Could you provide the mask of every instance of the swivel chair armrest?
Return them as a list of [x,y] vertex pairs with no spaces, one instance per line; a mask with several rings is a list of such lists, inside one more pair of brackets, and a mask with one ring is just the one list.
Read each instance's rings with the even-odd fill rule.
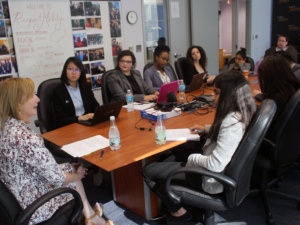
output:
[[267,144],[268,144],[269,147],[274,148],[276,145],[274,142],[267,138],[264,138],[263,142]]
[[80,195],[79,194],[76,190],[69,188],[63,187],[65,188],[59,188],[51,191],[42,196],[36,200],[31,204],[23,211],[20,213],[14,223],[14,225],[27,225],[31,217],[36,210],[51,199],[59,195],[66,193],[72,194],[73,197],[76,202],[76,207],[73,211],[71,216],[70,221],[72,224],[76,224],[77,220],[79,217],[81,213],[83,207]]
[[167,192],[171,198],[175,200],[178,204],[181,200],[181,198],[172,191],[171,186],[171,182],[175,175],[182,173],[189,174],[195,174],[202,175],[214,178],[224,185],[230,188],[236,188],[236,181],[225,175],[220,173],[216,173],[208,170],[204,168],[200,167],[194,168],[196,167],[182,167],[184,168],[180,168],[170,173],[166,181],[166,188]]
[[34,122],[35,126],[40,128],[41,135],[42,134],[47,132],[47,130],[45,126],[41,120],[35,120]]

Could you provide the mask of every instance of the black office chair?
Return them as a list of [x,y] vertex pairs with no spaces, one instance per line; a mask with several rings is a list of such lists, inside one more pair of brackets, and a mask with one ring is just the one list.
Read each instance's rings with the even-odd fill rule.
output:
[[36,210],[45,203],[51,199],[61,194],[68,193],[73,195],[74,199],[62,206],[55,212],[51,218],[46,221],[38,224],[42,225],[66,225],[77,224],[83,208],[82,202],[79,194],[75,190],[68,188],[60,188],[52,191],[42,196],[31,204],[27,208],[23,210],[14,196],[3,183],[4,182],[0,181],[0,224],[5,225],[27,225],[31,217]]
[[299,207],[300,201],[300,194],[296,195],[294,193],[290,194],[281,192],[273,188],[282,178],[284,174],[292,168],[297,166],[297,159],[300,152],[300,136],[299,138],[300,130],[300,90],[298,90],[291,98],[278,119],[264,140],[255,162],[255,169],[259,168],[260,180],[260,186],[259,190],[254,190],[251,192],[255,192],[259,191],[262,197],[266,213],[268,224],[274,224],[272,215],[267,198],[267,193],[272,193],[280,196],[286,198],[297,201]]
[[[210,225],[214,224],[214,215],[213,211],[224,211],[236,207],[240,205],[249,192],[252,169],[257,152],[276,112],[276,105],[274,101],[268,99],[263,101],[257,112],[253,118],[247,130],[236,151],[227,167],[223,173],[215,173],[199,167],[195,168],[187,167],[181,168],[171,173],[166,182],[166,186],[168,194],[175,202],[181,203],[192,206],[205,209],[204,222],[205,225]],[[204,175],[205,176],[213,177],[224,185],[224,192],[217,195],[211,195],[201,190],[196,190],[183,184],[177,184],[171,183],[175,175],[180,173]]]
[[[143,71],[143,73],[149,68],[152,66],[153,66],[154,62],[149,62],[151,63],[148,63],[144,66]],[[178,79],[178,77],[177,73],[176,73],[171,65],[171,64],[168,63],[167,66],[169,66],[171,68],[172,72],[175,76],[176,79]]]
[[[246,59],[246,63],[249,63],[251,65],[250,70],[250,71],[254,71],[255,65],[254,61],[251,57],[247,56]],[[230,65],[231,64],[235,62],[235,57],[234,57],[232,58],[231,59],[228,63],[227,66],[227,69]]]
[[[61,82],[60,78],[53,78],[44,81],[39,85],[38,89],[37,94],[40,99],[40,101],[38,105],[37,112],[38,120],[35,121],[35,125],[40,129],[41,134],[48,132],[54,129],[55,129],[54,118],[53,116],[54,114],[52,95],[53,91]],[[52,143],[46,140],[44,140],[45,145],[50,151],[53,155],[55,159],[58,163],[69,162],[71,159],[69,155],[62,151],[59,147]]]
[[109,89],[107,85],[107,77],[111,74],[115,72],[115,69],[107,71],[102,75],[101,80],[101,84],[102,84],[101,88],[101,92],[102,96],[103,104],[107,104],[110,103],[111,95]]
[[185,68],[186,66],[185,67],[186,63],[186,59],[185,57],[181,57],[177,59],[174,63],[175,69],[177,73],[178,77],[178,79],[183,79],[184,75]]

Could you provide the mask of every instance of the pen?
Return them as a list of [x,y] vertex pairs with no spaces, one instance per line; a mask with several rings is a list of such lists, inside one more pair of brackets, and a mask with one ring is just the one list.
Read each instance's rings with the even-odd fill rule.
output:
[[103,158],[104,150],[102,150],[100,156],[100,160]]
[[191,130],[194,132],[197,132],[200,136],[200,134],[204,134],[205,131],[204,130],[196,129],[196,128]]

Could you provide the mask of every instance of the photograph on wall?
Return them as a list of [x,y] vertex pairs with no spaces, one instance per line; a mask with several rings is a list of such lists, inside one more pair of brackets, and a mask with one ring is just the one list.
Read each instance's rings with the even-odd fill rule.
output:
[[87,45],[87,40],[86,33],[75,33],[77,34],[73,34],[74,48],[86,47]]
[[122,41],[121,43],[122,39],[120,38],[112,38],[111,45],[112,43],[112,52],[113,56],[117,56],[122,50]]
[[105,66],[104,66],[103,62],[100,61],[100,62],[91,63],[91,73],[92,75],[99,74],[103,74],[106,70]]
[[84,30],[85,28],[85,20],[83,19],[72,19],[72,30]]
[[16,57],[14,54],[13,56],[11,56],[12,67],[13,73],[18,73],[18,69]]
[[5,20],[6,33],[7,37],[12,37],[12,31],[11,24],[10,20]]
[[5,55],[9,54],[8,42],[7,39],[3,39],[1,40],[0,41],[0,55]]
[[110,22],[110,29],[111,37],[121,37],[121,32],[120,15],[120,2],[109,2],[109,6]]
[[13,39],[14,38],[11,37],[7,38],[8,48],[9,54],[15,54],[14,44]]
[[84,11],[85,16],[100,16],[100,3],[98,2],[84,2]]
[[93,76],[92,75],[91,80],[92,89],[97,89],[101,87],[101,79],[102,75],[95,75],[97,76]]
[[2,6],[4,18],[8,19],[9,17],[10,19],[9,11],[8,2],[6,1],[2,1]]
[[0,57],[0,75],[9,74],[13,73],[12,72],[12,68],[11,61],[10,57]]
[[0,37],[6,37],[5,20],[4,22],[4,20],[0,20]]
[[82,62],[90,60],[88,58],[88,51],[86,50],[77,50],[79,51],[75,51],[75,56],[81,60]]
[[84,16],[83,3],[84,2],[72,2],[71,7],[70,5],[71,12],[71,16]]
[[103,44],[103,35],[101,34],[87,34],[88,46],[95,45],[99,45]]
[[89,60],[91,61],[100,60],[104,59],[104,49],[102,48],[98,48],[100,49],[90,49],[88,50],[89,54]]
[[89,75],[91,74],[90,69],[90,64],[83,64],[84,68],[86,74]]
[[86,18],[86,20],[85,24],[87,29],[102,29],[101,20],[101,18]]
[[12,78],[12,75],[9,75],[5,76],[0,76],[0,83],[7,79]]

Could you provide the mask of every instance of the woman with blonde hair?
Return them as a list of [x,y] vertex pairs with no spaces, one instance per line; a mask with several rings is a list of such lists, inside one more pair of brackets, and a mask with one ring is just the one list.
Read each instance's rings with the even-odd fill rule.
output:
[[[0,179],[12,193],[16,198],[23,210],[34,201],[48,192],[63,186],[66,186],[77,190],[81,197],[83,204],[83,214],[86,219],[86,225],[95,225],[114,224],[110,221],[106,221],[101,217],[102,213],[102,209],[99,203],[96,203],[94,209],[90,205],[87,199],[81,180],[87,173],[86,169],[80,164],[72,164],[67,163],[61,164],[57,164],[50,152],[45,147],[42,139],[27,125],[32,117],[37,114],[37,107],[39,100],[34,91],[34,84],[32,80],[28,78],[14,78],[6,80],[0,84],[0,162]],[[52,199],[39,208],[33,215],[30,220],[29,224],[35,224],[49,219],[59,207],[72,199],[71,195],[65,194]]]

